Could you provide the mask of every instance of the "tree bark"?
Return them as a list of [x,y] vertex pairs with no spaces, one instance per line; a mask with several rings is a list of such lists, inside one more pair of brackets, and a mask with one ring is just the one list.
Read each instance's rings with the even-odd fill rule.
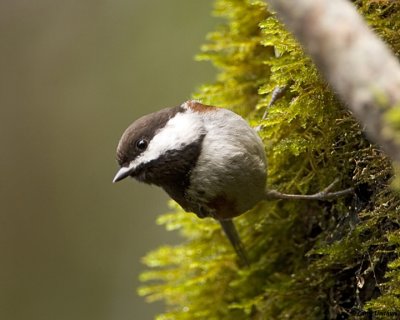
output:
[[348,1],[344,0],[267,0],[279,17],[294,34],[316,64],[322,74],[365,128],[370,139],[379,144],[386,153],[394,160],[400,162],[400,142],[394,138],[400,134],[388,120],[387,112],[396,107],[400,110],[400,65],[397,59],[383,41],[376,36],[357,12],[355,7]]

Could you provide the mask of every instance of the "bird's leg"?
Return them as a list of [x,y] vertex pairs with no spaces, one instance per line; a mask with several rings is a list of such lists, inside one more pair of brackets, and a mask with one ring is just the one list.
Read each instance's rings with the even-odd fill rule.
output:
[[[339,182],[338,178],[323,190],[317,193],[310,195],[288,194],[282,193],[278,191],[274,190],[270,190],[266,191],[266,199],[281,199],[304,200],[325,200],[337,198],[354,192],[354,188],[350,188],[338,191],[331,192],[334,186]],[[239,258],[241,264],[245,266],[250,266],[246,251],[235,226],[233,221],[230,219],[228,220],[218,220],[220,223],[224,232],[229,240],[236,253]]]
[[325,200],[337,198],[354,192],[354,188],[348,188],[343,190],[332,192],[331,191],[335,184],[337,184],[339,180],[337,179],[327,187],[323,190],[317,193],[310,195],[288,194],[282,193],[276,190],[266,190],[266,200],[273,199],[283,199],[304,200]]
[[220,223],[224,232],[229,240],[235,251],[240,261],[240,265],[249,266],[249,262],[246,251],[242,242],[240,238],[234,223],[231,219],[227,220],[219,220]]

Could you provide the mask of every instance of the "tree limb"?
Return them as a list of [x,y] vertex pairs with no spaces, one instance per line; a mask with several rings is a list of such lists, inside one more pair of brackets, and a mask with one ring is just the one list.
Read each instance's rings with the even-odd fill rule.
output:
[[396,130],[392,124],[388,122],[386,113],[395,107],[400,107],[400,66],[398,61],[383,41],[378,38],[369,28],[351,3],[345,0],[267,0],[276,12],[278,16],[295,35],[316,64],[320,71],[345,103],[364,126],[370,139],[381,145],[382,149],[394,160],[400,162],[400,142],[395,140]]

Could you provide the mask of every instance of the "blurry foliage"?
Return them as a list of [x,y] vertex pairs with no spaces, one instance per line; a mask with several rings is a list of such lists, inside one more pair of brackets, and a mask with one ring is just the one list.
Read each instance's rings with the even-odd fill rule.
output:
[[[268,157],[268,186],[283,192],[298,193],[313,193],[321,190],[336,178],[341,179],[337,189],[353,185],[356,191],[354,195],[332,201],[270,201],[261,203],[248,213],[235,220],[249,254],[252,266],[242,269],[238,268],[235,254],[216,222],[210,219],[199,220],[195,215],[183,212],[177,205],[171,203],[172,212],[159,218],[158,222],[170,230],[179,230],[184,240],[180,245],[162,247],[148,254],[143,260],[149,269],[140,276],[145,285],[138,291],[150,301],[165,300],[166,310],[158,319],[360,319],[373,315],[400,315],[400,224],[399,217],[400,199],[389,187],[393,175],[391,163],[383,153],[366,139],[359,125],[348,111],[341,105],[298,44],[267,9],[263,1],[239,0],[216,0],[215,11],[217,15],[226,18],[226,24],[208,35],[208,41],[198,59],[211,61],[219,71],[216,83],[202,87],[195,97],[208,104],[231,108],[246,117],[252,125],[262,127],[260,134],[265,143]],[[400,3],[386,1],[354,1],[363,15],[381,37],[399,54]],[[261,120],[275,86],[288,86],[284,96],[268,109],[266,120]]]

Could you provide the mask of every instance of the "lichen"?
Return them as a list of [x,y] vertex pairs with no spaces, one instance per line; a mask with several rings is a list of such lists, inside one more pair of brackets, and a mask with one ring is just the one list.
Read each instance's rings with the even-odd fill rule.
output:
[[[216,222],[210,219],[201,220],[192,214],[184,212],[175,203],[171,203],[171,212],[160,217],[157,222],[169,230],[176,230],[182,235],[182,243],[175,246],[164,246],[149,253],[143,260],[148,269],[140,276],[144,286],[138,290],[148,301],[163,300],[167,310],[156,319],[362,319],[371,314],[381,318],[400,318],[400,223],[399,219],[400,197],[389,187],[393,177],[392,164],[382,151],[365,137],[359,124],[338,100],[296,41],[268,9],[264,1],[246,0],[216,0],[215,14],[226,19],[226,23],[210,33],[198,59],[211,61],[219,71],[215,83],[202,86],[193,96],[208,104],[230,108],[247,118],[253,126],[261,126],[260,135],[265,143],[268,160],[268,187],[291,193],[313,193],[321,190],[339,177],[337,188],[355,187],[355,194],[331,201],[270,201],[260,203],[253,209],[235,220],[251,261],[251,267],[239,269],[234,252]],[[391,47],[396,55],[400,55],[400,3],[390,1],[366,1],[353,1],[371,26]],[[273,90],[278,86],[287,86],[284,95],[267,109]]]

